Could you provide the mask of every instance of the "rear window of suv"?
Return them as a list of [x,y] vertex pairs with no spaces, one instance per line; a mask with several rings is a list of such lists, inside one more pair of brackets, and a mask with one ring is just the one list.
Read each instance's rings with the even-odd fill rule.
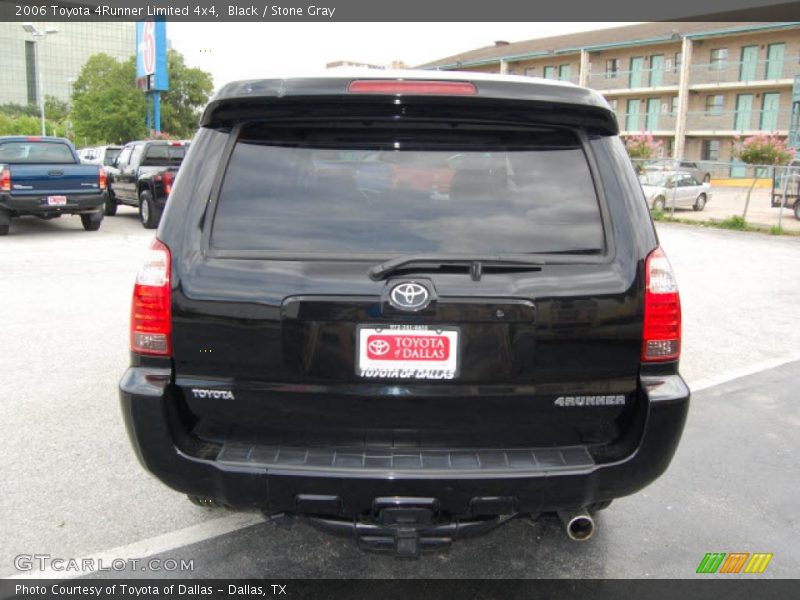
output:
[[216,250],[339,255],[434,253],[477,255],[544,253],[603,253],[605,244],[601,213],[587,158],[577,134],[567,130],[492,130],[455,126],[446,130],[381,127],[278,127],[253,123],[242,129],[226,168],[211,231],[211,247]]
[[156,145],[149,145],[145,153],[144,160],[148,161],[181,162],[185,156],[186,149],[184,145],[175,145],[160,144]]

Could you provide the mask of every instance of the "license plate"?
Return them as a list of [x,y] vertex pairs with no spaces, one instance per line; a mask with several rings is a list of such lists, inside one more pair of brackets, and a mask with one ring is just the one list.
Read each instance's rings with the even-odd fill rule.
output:
[[454,379],[458,373],[458,351],[459,331],[455,328],[447,328],[395,326],[382,327],[368,326],[359,326],[358,331],[358,342],[356,372],[360,377],[370,378],[429,379]]
[[48,196],[47,201],[49,206],[59,206],[67,204],[67,196]]

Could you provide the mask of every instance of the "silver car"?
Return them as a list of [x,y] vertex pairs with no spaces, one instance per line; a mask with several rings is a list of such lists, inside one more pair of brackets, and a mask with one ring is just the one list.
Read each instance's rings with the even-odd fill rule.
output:
[[697,211],[703,210],[711,197],[711,187],[709,183],[699,181],[690,172],[682,172],[646,171],[640,175],[640,181],[648,204],[653,210],[663,211],[667,208],[691,208]]
[[660,171],[664,172],[675,171],[687,172],[694,176],[697,181],[704,183],[710,183],[711,177],[710,173],[695,162],[686,160],[666,159],[660,159],[645,165],[643,171]]

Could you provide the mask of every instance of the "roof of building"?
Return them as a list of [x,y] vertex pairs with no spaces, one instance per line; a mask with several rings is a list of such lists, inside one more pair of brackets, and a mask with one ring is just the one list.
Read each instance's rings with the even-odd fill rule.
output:
[[629,45],[637,45],[675,40],[679,40],[683,37],[699,37],[774,28],[797,27],[799,23],[753,22],[649,22],[638,24],[535,39],[506,44],[489,46],[472,50],[440,59],[421,65],[417,68],[449,67],[474,65],[485,63],[497,62],[502,58],[510,59],[515,58],[522,59],[529,56],[577,52],[581,49],[599,49],[610,46]]

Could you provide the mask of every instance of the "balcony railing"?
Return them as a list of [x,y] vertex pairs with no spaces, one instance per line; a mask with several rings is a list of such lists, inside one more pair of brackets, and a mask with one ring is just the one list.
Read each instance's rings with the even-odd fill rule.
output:
[[734,131],[738,132],[751,131],[762,131],[766,132],[785,131],[789,129],[791,110],[782,110],[721,111],[716,113],[698,112],[687,112],[686,128],[687,132],[698,131]]
[[643,112],[639,113],[617,113],[618,124],[621,131],[634,132],[674,131],[676,126],[676,118],[674,113],[650,113]]
[[[579,76],[576,72],[567,77],[549,77],[545,79],[557,81],[563,81],[572,83],[577,85],[579,82]],[[525,75],[524,73],[516,69],[509,70],[509,74],[520,75]],[[536,77],[542,77],[541,73],[537,73],[529,76]]]
[[677,86],[679,82],[679,73],[671,69],[663,68],[659,69],[644,69],[632,71],[619,71],[613,72],[597,71],[589,72],[587,82],[588,87],[598,90],[631,89],[644,89]]
[[779,60],[729,61],[719,63],[699,64],[690,66],[690,85],[732,83],[744,83],[756,81],[773,81],[789,79],[800,73],[799,56],[785,56]]

